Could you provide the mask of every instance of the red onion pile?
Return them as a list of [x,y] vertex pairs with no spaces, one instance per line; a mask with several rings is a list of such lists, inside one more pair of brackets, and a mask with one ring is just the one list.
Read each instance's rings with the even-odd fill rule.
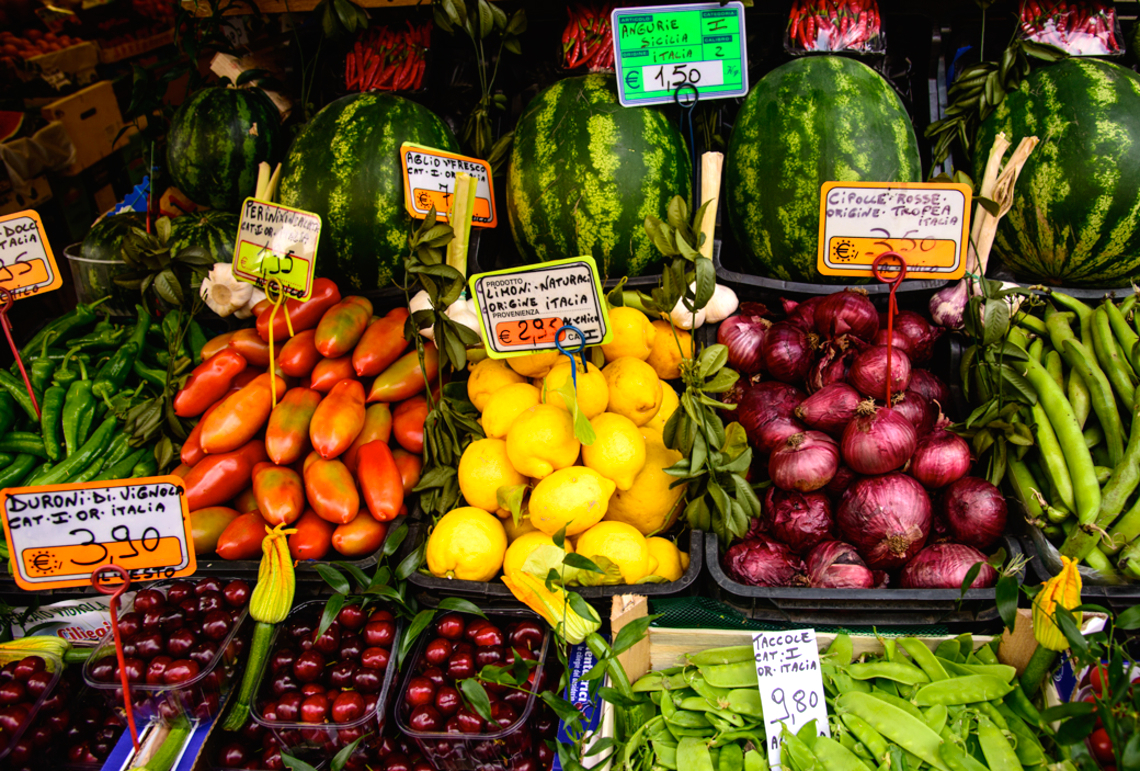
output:
[[[717,339],[729,348],[729,361],[747,376],[731,398],[755,453],[753,482],[767,474],[772,484],[763,497],[760,517],[751,523],[746,539],[732,545],[721,557],[726,571],[737,582],[755,586],[809,586],[819,588],[880,588],[886,586],[955,589],[1005,531],[1006,507],[1002,494],[985,480],[970,476],[970,445],[948,429],[949,387],[921,366],[930,360],[940,331],[918,312],[899,312],[888,335],[885,315],[878,312],[863,290],[847,289],[803,302],[783,301],[783,320],[761,305],[742,304],[740,314],[722,322]],[[987,564],[979,572],[973,587],[994,586],[998,573]]]

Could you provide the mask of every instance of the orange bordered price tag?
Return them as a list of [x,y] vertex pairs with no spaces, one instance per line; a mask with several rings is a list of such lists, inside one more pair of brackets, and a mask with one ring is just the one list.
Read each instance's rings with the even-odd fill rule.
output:
[[[590,255],[480,274],[472,277],[469,284],[471,295],[475,301],[489,357],[500,359],[546,350],[557,350],[556,337],[560,327],[567,325],[577,328],[585,338],[585,345],[591,346],[609,342],[612,335],[595,261]],[[582,341],[571,331],[562,335],[560,342],[567,347],[575,347]]]
[[471,224],[476,227],[494,228],[497,224],[491,169],[486,161],[412,143],[403,143],[400,154],[404,182],[405,206],[410,216],[417,219],[424,219],[434,205],[439,221],[448,222],[457,174],[464,171],[476,179],[474,211]]
[[317,214],[247,197],[242,207],[233,262],[233,272],[235,276],[264,290],[269,281],[277,279],[286,297],[301,301],[311,299],[322,219]]
[[[817,268],[821,274],[854,278],[875,278],[871,265],[879,255],[889,251],[897,252],[907,263],[907,279],[947,280],[961,278],[965,273],[969,236],[971,188],[959,183],[901,183],[825,182],[821,190],[819,246]],[[887,272],[891,266],[885,264],[882,271]]]
[[92,574],[102,566],[114,564],[128,570],[132,581],[156,580],[191,575],[197,570],[183,480],[173,475],[148,478],[16,488],[0,490],[0,509],[16,584],[29,591],[90,585]]
[[27,210],[0,217],[0,287],[8,290],[15,299],[58,289],[62,284],[62,279],[53,253],[48,242],[39,214],[33,210]]

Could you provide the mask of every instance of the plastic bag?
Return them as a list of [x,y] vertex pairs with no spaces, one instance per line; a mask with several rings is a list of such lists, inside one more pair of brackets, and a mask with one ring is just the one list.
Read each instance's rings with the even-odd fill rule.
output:
[[615,3],[602,3],[600,4],[576,4],[568,7],[568,20],[562,36],[562,64],[565,70],[573,70],[583,66],[587,67],[589,72],[614,71],[614,53],[611,14],[615,7]]
[[1053,45],[1074,56],[1099,56],[1119,54],[1123,52],[1116,14],[1112,3],[1099,0],[1021,0],[1019,15],[1020,35],[1033,42]]
[[785,49],[792,53],[849,51],[867,53],[881,53],[885,51],[885,40],[882,33],[880,13],[876,0],[795,0],[791,9],[785,35]]

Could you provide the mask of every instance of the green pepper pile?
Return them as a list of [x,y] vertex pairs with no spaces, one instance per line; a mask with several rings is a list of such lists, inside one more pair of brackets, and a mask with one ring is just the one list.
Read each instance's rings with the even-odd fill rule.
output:
[[182,429],[165,422],[161,405],[177,388],[177,379],[195,363],[189,350],[199,350],[205,337],[194,321],[185,322],[179,310],[166,315],[160,324],[153,324],[149,311],[138,305],[138,320],[121,326],[96,313],[98,303],[78,305],[73,311],[47,324],[20,350],[40,411],[39,416],[15,363],[10,370],[0,370],[0,488],[147,477],[168,469],[177,455],[176,448],[161,429]]

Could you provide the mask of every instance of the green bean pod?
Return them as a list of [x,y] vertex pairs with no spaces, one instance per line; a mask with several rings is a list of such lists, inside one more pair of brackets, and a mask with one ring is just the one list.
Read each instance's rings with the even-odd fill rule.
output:
[[840,715],[846,712],[854,713],[868,723],[881,735],[940,771],[951,771],[939,756],[939,748],[943,743],[941,737],[929,728],[921,717],[917,717],[895,706],[876,699],[871,695],[854,692],[844,694],[836,699],[836,709]]
[[[1118,344],[1126,353],[1130,353],[1140,340],[1140,336],[1129,326],[1125,316],[1126,310],[1122,310],[1124,304],[1120,306],[1110,301],[1105,301],[1104,307],[1110,326]],[[1126,357],[1126,361],[1132,369],[1134,374],[1138,374],[1133,362]],[[1135,298],[1134,294],[1129,298]]]
[[1015,752],[1001,731],[990,718],[984,715],[979,715],[977,719],[978,723],[978,739],[987,765],[991,769],[996,769],[1002,771],[1022,771],[1022,766]]
[[1134,579],[1140,579],[1140,537],[1127,545],[1121,552],[1117,560],[1117,568],[1126,575]]
[[1057,351],[1050,349],[1045,355],[1042,363],[1058,385],[1063,389],[1065,388],[1064,380],[1063,361],[1061,356]]
[[1039,452],[1039,459],[1048,479],[1054,502],[1058,502],[1073,511],[1076,507],[1075,496],[1073,483],[1063,450],[1040,398],[1037,403],[1029,407],[1030,415]]
[[1063,315],[1048,307],[1046,311],[1046,323],[1049,329],[1052,343],[1072,369],[1079,374],[1089,393],[1091,405],[1105,433],[1111,466],[1117,464],[1123,454],[1123,437],[1121,420],[1112,389],[1107,377],[1097,364],[1095,358],[1083,344],[1077,340]]
[[1033,492],[1041,493],[1042,488],[1034,478],[1028,466],[1020,459],[1010,458],[1007,467],[1008,472],[1007,477],[1009,479],[1015,495],[1025,510],[1028,519],[1034,521],[1041,521],[1045,513]]
[[1127,512],[1117,521],[1109,531],[1109,537],[1103,540],[1098,546],[1105,554],[1114,554],[1118,552],[1127,544],[1140,535],[1140,499],[1137,499]]
[[1140,481],[1140,409],[1134,408],[1135,413],[1128,445],[1123,459],[1115,468],[1111,477],[1104,487],[1101,504],[1095,518],[1091,520],[1078,518],[1081,525],[1095,525],[1091,527],[1076,528],[1061,546],[1061,553],[1073,559],[1084,559],[1099,540],[1100,531],[1109,529],[1109,549],[1127,535],[1113,526]]
[[1121,361],[1116,349],[1115,340],[1103,305],[1097,308],[1092,321],[1093,346],[1097,359],[1115,391],[1126,408],[1130,408],[1135,402],[1135,387],[1131,381],[1130,366]]
[[[1084,427],[1091,409],[1089,391],[1080,373],[1070,368],[1067,374],[1066,391],[1069,400],[1080,425]],[[1103,431],[1100,435],[1103,439]]]
[[1015,323],[1040,336],[1047,335],[1047,329],[1043,320],[1027,313],[1020,313],[1015,316]]
[[1017,334],[1021,330],[1011,330],[1009,340],[1020,347],[1024,347],[1032,359],[1039,363],[1044,363],[1044,340],[1040,337],[1029,342],[1029,338],[1023,334]]

